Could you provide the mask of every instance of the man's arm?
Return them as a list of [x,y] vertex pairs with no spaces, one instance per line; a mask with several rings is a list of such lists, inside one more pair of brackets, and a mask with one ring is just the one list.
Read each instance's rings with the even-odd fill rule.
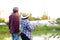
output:
[[26,23],[28,27],[29,28],[27,29],[34,30],[35,26],[33,25],[28,21],[26,22],[28,23]]
[[10,15],[9,17],[9,21],[8,26],[9,24],[9,30],[10,28],[11,27],[13,26],[13,19],[12,21],[13,17],[13,16]]

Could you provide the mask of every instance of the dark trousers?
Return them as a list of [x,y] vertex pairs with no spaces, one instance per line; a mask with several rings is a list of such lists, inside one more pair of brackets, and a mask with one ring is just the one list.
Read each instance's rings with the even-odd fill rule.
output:
[[21,36],[22,40],[31,40],[23,33],[21,33]]

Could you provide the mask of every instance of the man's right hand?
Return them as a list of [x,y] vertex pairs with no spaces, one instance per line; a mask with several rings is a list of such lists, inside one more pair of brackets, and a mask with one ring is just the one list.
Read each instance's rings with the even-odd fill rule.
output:
[[21,32],[18,32],[18,36],[20,36]]

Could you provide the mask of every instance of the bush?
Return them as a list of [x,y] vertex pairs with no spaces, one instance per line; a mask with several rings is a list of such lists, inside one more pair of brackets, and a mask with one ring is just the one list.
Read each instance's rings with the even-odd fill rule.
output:
[[6,26],[0,25],[0,33],[9,33],[9,29],[7,25]]
[[56,20],[59,25],[60,23],[60,18],[57,18]]
[[0,22],[5,22],[5,19],[4,18],[0,18]]

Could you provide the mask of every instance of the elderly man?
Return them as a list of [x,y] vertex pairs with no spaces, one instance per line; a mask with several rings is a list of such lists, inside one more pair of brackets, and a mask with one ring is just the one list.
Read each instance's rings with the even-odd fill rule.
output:
[[14,7],[13,9],[13,13],[9,16],[9,26],[10,32],[12,35],[12,40],[19,40],[19,36],[17,35],[20,35],[19,24],[19,20],[18,11],[18,7]]
[[21,23],[22,31],[21,36],[22,40],[31,40],[32,38],[32,30],[36,27],[30,23],[28,19],[29,18],[28,14],[24,13],[22,14]]

